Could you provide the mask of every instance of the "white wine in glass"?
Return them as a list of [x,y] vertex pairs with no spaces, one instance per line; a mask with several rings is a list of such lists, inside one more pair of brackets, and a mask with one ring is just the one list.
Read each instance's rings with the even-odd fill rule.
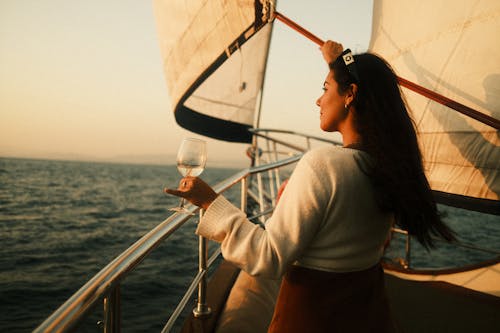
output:
[[[193,138],[185,138],[182,142],[179,148],[177,156],[177,168],[181,175],[185,177],[187,176],[198,177],[204,170],[207,158],[206,145],[205,141]],[[170,208],[171,211],[183,212],[188,214],[192,214],[184,208],[184,198],[182,198],[178,207]]]

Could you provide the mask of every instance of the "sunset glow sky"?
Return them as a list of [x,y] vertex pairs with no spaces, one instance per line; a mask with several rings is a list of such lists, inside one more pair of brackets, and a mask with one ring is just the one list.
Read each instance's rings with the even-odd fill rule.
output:
[[[149,163],[171,163],[182,138],[198,136],[180,128],[174,120],[163,74],[152,3],[140,0],[73,1],[53,0],[2,0],[0,4],[0,156],[90,160],[114,160]],[[319,114],[315,102],[321,93],[321,87],[327,70],[317,46],[281,23],[276,21],[266,76],[266,91],[264,95],[261,127],[284,128],[325,136],[318,128]],[[354,51],[363,52],[368,46],[371,28],[372,1],[322,1],[281,0],[277,9],[321,38],[338,40]],[[244,153],[246,145],[229,143],[208,139],[209,165],[243,166],[241,162],[236,162]]]

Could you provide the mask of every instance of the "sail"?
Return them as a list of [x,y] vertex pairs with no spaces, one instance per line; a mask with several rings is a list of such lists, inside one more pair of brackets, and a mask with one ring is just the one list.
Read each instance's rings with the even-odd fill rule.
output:
[[[394,1],[375,0],[370,51],[379,54],[391,64],[397,75],[494,118],[500,119],[500,10],[500,0],[443,0],[425,1],[403,0]],[[404,93],[416,124],[427,175],[433,190],[464,201],[486,203],[499,208],[500,186],[500,142],[499,131],[404,88]]]
[[177,123],[186,129],[213,138],[235,142],[250,142],[252,137],[248,129],[252,127],[263,81],[271,31],[271,24],[265,24],[270,14],[269,1],[249,0],[228,1],[222,0],[154,0],[154,8],[166,81],[172,105]]

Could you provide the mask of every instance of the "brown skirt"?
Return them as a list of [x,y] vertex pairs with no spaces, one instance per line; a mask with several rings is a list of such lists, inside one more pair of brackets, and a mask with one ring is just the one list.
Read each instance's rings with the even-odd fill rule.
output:
[[320,271],[294,266],[287,272],[283,279],[272,320],[268,332],[278,333],[309,332],[394,332],[384,285],[384,275],[382,265],[378,264],[372,268],[358,272],[338,273]]

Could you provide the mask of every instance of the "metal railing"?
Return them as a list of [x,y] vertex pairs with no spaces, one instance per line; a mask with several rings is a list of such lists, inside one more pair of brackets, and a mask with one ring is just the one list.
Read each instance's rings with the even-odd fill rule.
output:
[[[178,229],[186,223],[192,216],[184,213],[175,213],[155,227],[112,261],[83,286],[38,327],[34,332],[66,332],[74,329],[102,302],[104,312],[102,326],[104,332],[120,332],[121,304],[120,283],[155,249],[166,240]],[[254,129],[254,135],[259,138],[253,148],[254,166],[241,171],[214,186],[214,190],[218,193],[222,193],[238,184],[241,184],[241,209],[246,212],[250,196],[259,206],[250,219],[263,219],[273,211],[275,203],[276,194],[281,184],[281,178],[280,169],[296,162],[300,159],[303,153],[312,147],[312,141],[326,142],[337,145],[341,143],[295,132],[265,129]],[[208,315],[211,311],[205,301],[207,272],[208,268],[215,262],[220,253],[220,249],[215,251],[208,259],[207,241],[200,237],[199,248],[199,269],[190,286],[163,328],[162,332],[169,332],[197,289],[198,291],[198,303],[193,313],[198,316]],[[291,135],[305,139],[305,146],[300,146],[269,135],[276,134]],[[393,232],[407,234],[405,262],[409,268],[411,253],[410,239],[406,231],[397,229]],[[200,212],[200,218],[202,213],[199,208],[192,205],[187,205],[187,209],[192,213]],[[288,158],[278,159],[283,155]],[[265,147],[264,151],[258,147]],[[283,147],[289,151],[284,152]],[[294,152],[289,152],[291,148]]]
[[[120,332],[121,305],[120,282],[133,270],[156,248],[190,219],[191,215],[180,213],[175,213],[155,227],[112,261],[76,292],[37,328],[33,332],[65,332],[75,329],[99,303],[103,302],[104,313],[103,320],[100,324],[105,332]],[[261,218],[272,212],[272,207],[266,207],[265,202],[271,202],[273,206],[275,193],[280,185],[280,178],[279,169],[298,161],[303,153],[311,147],[311,140],[334,143],[324,139],[296,132],[265,129],[254,129],[254,135],[266,140],[264,155],[268,158],[261,158],[261,154],[257,154],[255,166],[241,171],[213,187],[216,192],[221,193],[241,182],[241,209],[245,211],[249,194],[260,202],[260,209],[255,218]],[[200,237],[199,248],[199,270],[181,301],[170,317],[162,332],[168,332],[171,328],[198,286],[198,303],[194,311],[195,315],[202,316],[210,313],[209,307],[205,303],[207,270],[219,254],[218,250],[207,260],[207,241]],[[306,147],[297,146],[276,138],[269,137],[268,133],[286,134],[306,138]],[[277,160],[282,153],[278,151],[278,146],[282,146],[288,149],[292,149],[299,153],[287,153],[288,158]],[[268,171],[269,183],[267,192],[262,181],[262,175]],[[188,204],[188,210],[192,213],[196,213],[200,208]],[[247,182],[252,175],[257,175],[257,182]],[[252,186],[256,186],[258,194],[252,194]],[[255,150],[259,151],[257,140]],[[262,160],[267,163],[262,165]]]
[[[392,234],[398,234],[403,236],[405,245],[404,246],[404,258],[398,258],[397,262],[401,267],[401,268],[410,270],[416,268],[412,266],[412,236],[405,230],[399,228],[393,227],[391,230]],[[494,249],[486,248],[458,240],[454,242],[449,244],[457,248],[468,249],[473,250],[479,252],[490,254],[500,258],[500,251]],[[436,237],[432,237],[434,242],[443,244],[448,243],[444,240]]]
[[[254,164],[258,165],[277,162],[281,156],[288,156],[298,153],[304,153],[312,148],[314,142],[325,143],[341,146],[343,144],[339,141],[331,140],[315,136],[294,131],[262,128],[250,129],[257,141],[256,147],[252,147],[253,151],[251,153],[254,159]],[[281,185],[281,177],[280,171],[277,167],[274,171],[269,170],[267,176],[269,192],[264,189],[264,173],[259,173],[256,178],[250,184],[248,194],[251,197],[259,204],[261,213],[267,211],[276,204],[277,192]],[[290,138],[297,140],[303,140],[306,145],[301,145],[291,142]],[[263,213],[260,221],[262,224],[266,216]],[[251,190],[257,188],[257,193]]]
[[[38,327],[33,332],[66,332],[75,329],[91,312],[102,301],[104,312],[102,325],[104,332],[120,332],[120,311],[121,307],[120,282],[133,270],[156,248],[190,219],[191,215],[180,213],[175,213],[155,227],[107,265],[75,293]],[[169,319],[162,332],[168,332],[198,286],[198,304],[194,311],[195,315],[207,315],[210,311],[205,302],[205,294],[207,270],[219,254],[218,250],[207,261],[207,245],[205,239],[200,238],[199,253],[199,271],[185,295]],[[215,193],[221,193],[241,182],[241,202],[242,210],[245,210],[247,203],[247,196],[249,185],[247,179],[251,176],[271,171],[270,175],[279,177],[279,173],[272,173],[272,171],[297,162],[303,154],[296,154],[290,157],[263,165],[259,163],[255,166],[241,171],[214,186]],[[272,212],[272,209],[266,208],[257,213],[257,217],[264,216]],[[201,209],[188,204],[187,208],[191,213],[195,213]],[[262,181],[258,188],[259,196],[263,199],[264,188]],[[272,188],[278,188],[280,180],[273,179],[270,183]],[[279,155],[276,148],[280,141],[273,144],[275,150],[271,153],[275,158]],[[275,192],[265,194],[266,201]],[[308,148],[296,147],[300,151],[304,151]],[[265,140],[275,140],[269,137]],[[308,136],[296,133],[300,136]],[[287,146],[286,141],[282,144]]]

